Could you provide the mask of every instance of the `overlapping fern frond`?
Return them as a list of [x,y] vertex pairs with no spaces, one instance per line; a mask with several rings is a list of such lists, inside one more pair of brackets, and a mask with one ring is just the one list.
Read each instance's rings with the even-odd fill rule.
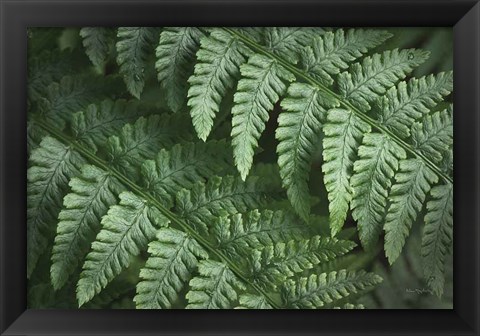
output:
[[[49,264],[48,285],[58,292],[74,291],[78,306],[95,306],[98,299],[126,297],[139,308],[362,308],[355,299],[381,281],[380,276],[352,268],[329,270],[327,265],[350,253],[356,245],[342,229],[350,213],[357,225],[360,247],[372,253],[385,230],[385,252],[391,264],[399,257],[410,230],[420,215],[425,215],[422,255],[429,286],[442,295],[444,264],[451,247],[453,218],[452,143],[452,106],[442,101],[452,92],[452,72],[411,79],[408,75],[428,57],[428,53],[417,49],[374,51],[392,35],[385,31],[369,29],[272,28],[166,28],[124,27],[116,29],[83,28],[80,32],[89,59],[100,72],[62,78],[55,72],[43,75],[32,68],[33,86],[29,89],[28,252],[28,277],[35,279],[39,261]],[[329,236],[320,235],[311,205],[315,200],[308,186],[311,173],[322,173],[329,204]],[[269,123],[274,123],[277,164],[257,167],[255,156]],[[137,267],[130,290],[117,283],[124,273]],[[312,169],[312,159],[320,147],[323,166]],[[122,76],[105,75],[108,63]],[[165,106],[155,100],[163,93]],[[278,112],[278,128],[271,116]],[[149,88],[155,76],[159,83]]]
[[[227,33],[251,50],[246,61],[239,57],[241,77],[238,83],[232,113],[232,140],[236,165],[243,178],[247,176],[253,161],[254,151],[275,103],[281,100],[281,110],[276,131],[278,160],[283,185],[294,209],[305,221],[309,217],[310,207],[308,184],[312,155],[318,145],[318,139],[323,132],[323,168],[325,185],[328,193],[332,235],[342,228],[350,207],[354,219],[358,222],[360,241],[368,250],[375,246],[382,231],[386,231],[385,252],[391,263],[398,257],[411,226],[421,212],[430,189],[437,183],[448,185],[452,183],[451,172],[444,169],[440,163],[451,157],[452,145],[451,105],[447,110],[436,111],[444,99],[453,89],[453,77],[451,72],[404,81],[411,72],[428,58],[428,52],[416,49],[388,50],[358,59],[390,37],[389,33],[376,30],[338,30],[319,33],[301,48],[300,56],[279,44],[282,53],[272,46],[273,41],[282,39],[282,29],[265,29],[265,46],[236,29],[217,29]],[[407,186],[403,181],[413,177],[404,175],[407,169],[418,174],[413,182]],[[312,31],[306,29],[299,45],[306,42]],[[417,163],[419,171],[413,171],[412,162]],[[449,246],[451,242],[442,241],[442,247]],[[204,41],[202,48],[208,48],[208,40]],[[292,37],[299,32],[291,28]],[[291,63],[299,58],[299,66]],[[435,257],[442,259],[441,253]]]
[[[54,289],[59,290],[77,276],[76,294],[79,305],[85,305],[108,288],[121,273],[130,266],[133,259],[148,250],[151,255],[140,275],[135,301],[138,308],[170,308],[187,284],[191,291],[185,296],[189,303],[188,308],[210,307],[222,308],[235,307],[241,295],[262,295],[272,307],[282,305],[263,288],[276,288],[285,279],[295,274],[291,272],[278,278],[270,275],[290,269],[296,272],[309,270],[315,265],[347,252],[354,246],[352,242],[317,237],[310,241],[300,241],[297,233],[307,237],[308,228],[293,214],[263,210],[269,199],[258,180],[250,177],[244,182],[238,177],[214,175],[232,172],[230,145],[224,141],[213,141],[170,145],[185,138],[180,131],[170,133],[172,125],[170,116],[141,116],[135,121],[117,128],[117,121],[111,122],[114,113],[129,111],[137,106],[129,107],[123,102],[114,103],[107,100],[72,115],[70,131],[63,131],[44,121],[37,122],[55,138],[47,137],[31,154],[29,176],[33,189],[35,178],[41,179],[48,174],[62,174],[51,178],[59,182],[45,181],[45,188],[56,188],[45,200],[45,214],[31,218],[44,221],[28,223],[32,231],[30,244],[32,271],[36,260],[46,249],[56,227],[50,276]],[[283,245],[288,246],[288,263],[277,266],[270,260],[254,267],[266,276],[264,281],[258,282],[258,276],[250,273],[251,263],[237,261],[240,256],[244,261],[257,250],[281,249]],[[52,211],[58,211],[59,225],[52,226],[52,218],[44,219]],[[40,171],[45,158],[58,164],[49,167],[44,173]],[[115,129],[118,135],[104,136],[98,125],[104,126],[104,131]],[[54,149],[59,152],[61,147],[66,155],[52,157],[47,154]],[[209,280],[213,275],[225,278],[219,283]],[[87,118],[89,114],[96,115],[113,114],[96,119]],[[155,156],[153,149],[164,147]],[[224,224],[214,225],[217,217]],[[31,190],[31,198],[35,197],[36,188]],[[42,206],[36,206],[35,211],[42,211]],[[218,261],[200,262],[212,258]],[[140,114],[132,111],[128,115]]]

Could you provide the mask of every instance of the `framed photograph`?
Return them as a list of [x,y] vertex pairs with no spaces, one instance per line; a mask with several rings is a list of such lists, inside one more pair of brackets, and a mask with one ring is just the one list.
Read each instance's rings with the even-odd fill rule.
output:
[[479,180],[480,4],[476,1],[141,1],[2,1],[1,6],[1,218],[0,329],[1,335],[276,334],[392,334],[479,335]]

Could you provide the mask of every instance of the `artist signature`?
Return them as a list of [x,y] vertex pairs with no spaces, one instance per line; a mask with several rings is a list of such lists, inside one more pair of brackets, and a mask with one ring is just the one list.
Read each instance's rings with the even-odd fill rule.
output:
[[433,291],[431,289],[425,288],[406,288],[406,292],[409,293],[413,293],[418,294],[418,295],[427,293],[433,295]]

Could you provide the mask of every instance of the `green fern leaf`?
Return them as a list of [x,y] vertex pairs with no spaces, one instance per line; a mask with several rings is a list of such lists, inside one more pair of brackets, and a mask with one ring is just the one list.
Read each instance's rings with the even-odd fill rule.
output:
[[417,79],[413,78],[407,82],[401,82],[395,87],[390,88],[386,93],[386,95],[380,98],[375,109],[378,115],[380,122],[394,133],[402,137],[406,137],[410,136],[410,130],[412,123],[416,120],[429,113],[431,109],[447,95],[453,90],[453,72],[448,72],[435,75],[431,75]]
[[452,242],[453,230],[453,184],[450,183],[433,187],[430,193],[432,198],[427,204],[427,214],[425,217],[425,224],[421,251],[425,276],[428,285],[435,293],[439,297],[443,294],[444,284],[445,261]]
[[302,53],[302,58],[303,68],[313,77],[319,80],[326,85],[333,85],[333,80],[332,75],[336,75],[342,70],[347,69],[349,64],[366,53],[370,49],[379,45],[392,36],[389,32],[377,30],[351,29],[345,32],[343,29],[339,29],[334,32],[326,32],[323,36],[314,38],[311,48],[309,45]]
[[139,198],[130,192],[122,192],[120,196],[120,205],[114,205],[102,219],[102,228],[92,245],[91,250],[88,254],[77,286],[77,299],[80,306],[92,299],[94,295],[99,293],[111,280],[130,264],[131,257],[139,254],[155,236],[155,228],[168,225],[169,220],[160,213],[157,209],[152,207],[145,201]]
[[[188,143],[183,145],[177,144],[168,151],[162,149],[154,160],[148,160],[143,163],[142,168],[143,182],[145,186],[156,198],[160,200],[169,208],[173,206],[173,201],[176,194],[183,188],[190,189],[194,184],[204,180],[208,177],[229,169],[229,160],[231,157],[231,152],[228,144],[224,141],[210,141],[206,143]],[[212,161],[212,157],[217,158]]]
[[[453,229],[453,124],[451,93],[453,89],[452,71],[417,79],[405,79],[429,54],[419,50],[389,50],[375,55],[373,50],[391,36],[389,33],[376,29],[269,27],[268,28],[82,28],[79,37],[77,31],[57,29],[34,40],[30,37],[29,47],[42,45],[53,51],[40,54],[30,51],[27,138],[30,158],[28,171],[28,297],[29,308],[79,306],[83,308],[249,308],[250,309],[294,308],[363,309],[361,295],[382,280],[359,270],[368,266],[378,254],[381,229],[385,230],[385,254],[391,264],[398,258],[420,212],[426,211],[422,255],[427,285],[440,297],[443,291],[446,256],[451,252]],[[310,208],[321,211],[323,180],[329,202],[329,216],[310,215]],[[61,48],[71,48],[72,31],[77,42],[84,42],[85,53],[58,52]],[[269,120],[269,113],[278,114],[278,126],[274,133],[266,134],[267,127],[276,128],[275,120]],[[355,245],[356,229],[364,252],[350,253]],[[344,229],[350,206],[355,226]],[[278,158],[273,164],[268,149],[275,145]],[[210,136],[219,140],[231,134],[232,146],[227,140],[205,141]],[[132,95],[137,98],[130,102],[116,99]],[[189,113],[162,114],[167,106],[172,111]],[[109,72],[111,76],[94,75],[94,72]],[[254,156],[264,163],[253,165]],[[118,67],[110,66],[115,56]],[[44,36],[52,41],[37,41]]]
[[72,179],[69,184],[72,190],[70,194],[66,195],[64,199],[64,207],[58,217],[59,221],[52,254],[51,277],[53,287],[57,290],[63,286],[74,271],[78,265],[78,261],[83,259],[96,235],[100,229],[100,220],[102,216],[106,214],[109,207],[117,202],[116,196],[124,189],[120,184],[115,177],[111,176],[109,172],[103,171],[94,166],[88,165],[83,166],[81,175]]
[[64,145],[51,137],[45,137],[42,141],[37,149],[33,150],[29,160],[31,165],[27,172],[28,185],[27,190],[27,277],[30,277],[35,267],[39,257],[45,251],[56,228],[56,218],[61,208],[63,195],[66,194],[70,177],[76,175],[80,166],[84,163],[83,158],[69,147]]
[[113,48],[115,33],[112,29],[101,27],[85,27],[80,29],[80,35],[83,39],[83,45],[87,54],[93,65],[102,69],[108,59],[111,49]]
[[310,44],[315,37],[323,34],[324,30],[320,28],[290,27],[266,27],[264,34],[265,44],[268,50],[269,50],[275,54],[283,57],[288,61],[294,64],[298,62],[300,51],[306,46]]
[[183,289],[185,283],[189,281],[191,277],[191,273],[197,268],[198,259],[207,259],[209,254],[192,238],[180,231],[169,228],[161,228],[157,234],[157,240],[150,243],[148,251],[150,256],[140,273],[141,281],[137,286],[137,294],[134,299],[136,303],[136,307],[142,309],[153,309],[170,308],[178,297],[178,293]]
[[273,308],[268,302],[265,297],[249,294],[244,294],[240,295],[239,300],[240,306],[236,308],[243,309],[273,309]]
[[158,79],[167,93],[166,97],[168,105],[173,111],[178,112],[185,106],[188,89],[187,84],[188,77],[193,69],[193,62],[195,59],[195,55],[200,43],[200,37],[203,35],[199,29],[194,27],[170,27],[164,29],[160,35],[159,43],[156,49],[156,54],[157,60],[155,65],[158,75]]
[[191,86],[188,92],[188,106],[191,107],[191,114],[193,125],[197,133],[199,138],[205,141],[209,134],[212,128],[214,119],[219,110],[220,103],[227,90],[233,86],[235,80],[239,74],[239,66],[245,62],[245,56],[248,56],[250,52],[237,38],[221,30],[216,29],[207,37],[201,38],[201,47],[197,54],[197,62],[195,66],[194,73],[188,80]]
[[449,151],[453,143],[453,128],[452,111],[451,107],[449,109],[434,113],[433,115],[427,115],[422,121],[422,123],[415,123],[412,129],[412,138],[415,148],[422,153],[436,162],[439,163],[441,162],[445,153]]
[[330,224],[332,236],[335,236],[343,227],[347,214],[349,204],[352,198],[352,193],[350,185],[350,179],[353,172],[354,160],[363,135],[371,131],[370,126],[361,120],[349,110],[339,109],[330,109],[327,115],[327,121],[323,129],[325,136],[323,140],[323,157],[324,163],[322,167],[324,174],[324,182],[328,194],[330,218]]
[[399,256],[407,238],[412,225],[422,208],[426,195],[430,190],[431,186],[437,182],[438,178],[425,164],[422,160],[418,159],[400,160],[399,171],[395,177],[396,183],[392,186],[389,197],[391,202],[386,218],[385,227],[385,253],[391,265]]
[[187,293],[186,297],[189,303],[186,308],[189,309],[227,309],[232,307],[233,302],[237,301],[237,290],[242,289],[246,287],[241,283],[227,266],[221,263],[211,260],[204,260],[199,263],[198,269],[200,276],[193,278],[190,282],[191,290]]
[[339,104],[337,101],[325,95],[318,89],[307,84],[299,83],[293,83],[288,89],[287,97],[282,101],[281,105],[285,112],[281,113],[278,120],[279,126],[276,131],[276,138],[279,142],[277,147],[278,159],[278,163],[284,187],[287,188],[287,195],[293,207],[302,218],[307,220],[310,210],[308,185],[307,184],[311,162],[311,158],[321,131],[321,123],[327,108],[333,107]]
[[253,209],[261,208],[264,204],[266,200],[266,196],[262,190],[261,186],[256,178],[249,178],[245,183],[238,177],[227,176],[225,177],[212,177],[206,184],[202,183],[197,183],[189,190],[183,189],[177,194],[175,211],[190,224],[194,226],[199,232],[208,232],[208,229],[214,221],[214,217],[218,217],[224,215],[240,213]]
[[267,246],[260,250],[258,249],[249,252],[249,269],[250,277],[255,283],[275,290],[284,283],[287,278],[292,277],[295,273],[299,273],[312,268],[320,263],[327,262],[352,250],[356,244],[349,241],[343,241],[327,237],[313,236],[312,238],[303,240],[292,240],[286,243],[281,242],[271,246]]
[[145,81],[145,69],[147,65],[147,60],[149,53],[153,51],[153,44],[157,37],[157,29],[149,27],[120,27],[117,34],[118,40],[116,44],[117,56],[117,62],[120,68],[120,72],[124,77],[124,81],[129,92],[139,100],[144,87]]
[[258,145],[258,140],[265,129],[265,124],[269,117],[269,112],[284,93],[286,89],[284,81],[291,82],[296,78],[275,61],[260,55],[255,55],[250,57],[247,64],[242,65],[240,69],[242,77],[238,84],[234,99],[235,104],[232,110],[232,129],[231,133],[234,152],[235,163],[241,175],[242,179],[245,179],[252,165],[254,152]]
[[319,275],[312,274],[307,278],[300,278],[296,283],[292,280],[288,280],[282,288],[282,297],[284,301],[285,307],[290,308],[305,309],[318,308],[337,300],[345,298],[352,294],[368,289],[382,281],[380,277],[372,273],[367,273],[363,271],[356,272],[352,271],[341,270],[337,272],[323,273]]
[[398,168],[399,160],[407,158],[405,151],[384,134],[371,133],[364,136],[363,143],[358,152],[360,159],[355,162],[354,167],[354,174],[351,179],[351,184],[353,192],[353,198],[351,204],[353,218],[358,221],[359,235],[362,245],[367,249],[371,249],[377,241],[383,226],[388,194],[388,191],[391,185],[391,180]]
[[364,58],[361,63],[356,63],[351,66],[349,70],[340,74],[338,78],[338,84],[342,96],[361,110],[366,111],[370,110],[370,103],[376,99],[399,80],[403,78],[416,67],[428,58],[429,53],[425,51],[410,49],[401,50],[396,49]]
[[213,228],[212,232],[218,243],[218,248],[231,256],[238,256],[240,252],[272,245],[276,242],[281,241],[288,241],[305,237],[307,229],[304,224],[300,222],[298,218],[292,214],[281,211],[262,210],[261,212],[257,209],[245,214],[235,214],[231,216],[221,216]]

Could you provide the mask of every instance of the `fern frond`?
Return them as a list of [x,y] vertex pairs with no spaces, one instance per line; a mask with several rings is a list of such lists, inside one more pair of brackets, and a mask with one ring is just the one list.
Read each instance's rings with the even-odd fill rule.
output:
[[300,51],[306,46],[309,45],[316,36],[321,36],[325,31],[321,28],[290,27],[266,27],[264,33],[265,44],[268,49],[275,54],[280,55],[292,63],[298,63]]
[[387,89],[394,85],[397,81],[402,79],[416,67],[427,59],[429,54],[428,52],[414,49],[409,49],[401,50],[396,49],[386,51],[381,54],[377,54],[364,58],[361,63],[356,63],[351,66],[349,70],[340,74],[338,78],[338,84],[341,95],[358,108],[363,111],[367,111],[371,108],[370,104],[380,95],[385,93]]
[[291,277],[296,273],[300,273],[306,270],[312,269],[315,265],[331,260],[348,252],[354,248],[356,244],[349,241],[343,241],[326,237],[314,236],[309,239],[301,240],[292,240],[285,243],[281,243],[250,251],[249,266],[249,271],[251,279],[258,284],[275,290],[284,283],[287,278]]
[[137,294],[134,299],[137,308],[144,309],[151,309],[170,308],[173,302],[178,298],[178,294],[191,277],[191,273],[197,268],[198,259],[208,259],[208,254],[195,240],[184,233],[175,229],[167,228],[163,228],[158,231],[156,240],[150,243],[148,251],[150,256],[140,274],[141,281],[137,285]]
[[168,225],[169,220],[160,213],[156,208],[152,207],[144,200],[129,192],[124,192],[120,194],[120,203],[111,207],[106,216],[102,218],[101,224],[102,228],[98,234],[87,256],[77,287],[77,299],[80,306],[92,299],[94,295],[98,293],[116,276],[125,268],[129,266],[132,257],[137,255],[146,248],[149,241],[153,240],[157,228]]
[[115,40],[115,32],[112,28],[96,27],[84,27],[80,29],[80,35],[83,40],[83,44],[86,53],[89,58],[94,66],[102,69],[104,65],[109,57],[110,51],[113,47]]
[[293,83],[288,89],[287,97],[282,101],[281,105],[285,112],[281,113],[278,120],[279,127],[276,130],[276,138],[279,142],[277,147],[278,159],[278,163],[284,187],[286,188],[288,197],[291,202],[293,207],[302,218],[307,220],[310,212],[309,195],[308,187],[307,183],[309,175],[312,155],[318,140],[318,135],[321,130],[321,122],[327,109],[338,105],[339,102],[327,96],[318,89],[307,84],[299,83]]
[[310,46],[307,46],[302,53],[302,58],[303,68],[313,77],[319,80],[326,85],[333,85],[333,80],[332,75],[336,75],[342,70],[347,69],[349,64],[366,53],[370,49],[379,45],[392,36],[391,34],[385,31],[375,30],[351,29],[345,32],[343,29],[339,29],[334,32],[326,32],[323,36],[315,38]]
[[249,58],[248,63],[244,64],[240,67],[242,78],[239,82],[234,97],[235,104],[232,110],[232,129],[231,133],[234,152],[235,164],[241,175],[242,179],[245,179],[252,165],[254,152],[258,145],[258,141],[262,133],[265,129],[265,124],[268,120],[269,116],[269,112],[285,92],[286,88],[285,82],[292,82],[295,78],[290,72],[286,70],[274,60],[265,57],[257,54]]
[[145,69],[147,65],[147,59],[153,50],[153,43],[157,38],[158,32],[156,28],[146,27],[120,27],[117,34],[118,40],[116,44],[117,56],[117,62],[120,68],[120,72],[123,76],[128,91],[135,97],[139,99],[144,87],[145,81]]
[[282,288],[282,297],[284,302],[284,306],[288,308],[297,308],[301,309],[318,308],[337,300],[345,298],[351,295],[370,288],[383,280],[380,277],[372,273],[367,273],[363,271],[356,272],[350,271],[342,270],[337,272],[323,273],[319,275],[312,274],[307,278],[299,278],[296,283],[292,280],[288,280]]
[[399,256],[412,225],[422,208],[426,195],[430,190],[431,186],[438,181],[438,177],[419,159],[400,160],[399,171],[395,176],[396,183],[392,187],[389,196],[391,203],[387,213],[385,225],[385,253],[391,265]]
[[241,309],[273,309],[273,308],[268,302],[265,298],[266,297],[250,294],[241,294],[239,298],[239,302],[240,306],[236,308]]
[[156,54],[157,60],[155,65],[158,75],[158,79],[166,93],[166,97],[168,105],[173,111],[177,112],[184,107],[188,90],[187,81],[190,74],[193,69],[193,62],[195,59],[195,54],[200,44],[200,37],[204,35],[197,27],[170,27],[165,29],[161,32],[159,43],[156,49]]
[[352,198],[352,191],[350,185],[350,179],[352,175],[355,157],[363,135],[371,131],[370,126],[358,118],[355,114],[348,110],[340,109],[330,109],[327,114],[327,120],[323,129],[325,136],[323,140],[323,157],[324,163],[322,167],[324,174],[324,181],[326,189],[328,193],[331,233],[333,237],[342,229],[347,215],[349,204]]
[[401,82],[395,87],[390,88],[383,97],[380,98],[375,109],[378,115],[380,123],[396,134],[402,137],[409,137],[412,123],[416,120],[429,113],[431,109],[453,90],[453,72],[447,72],[436,75],[431,75],[417,79],[413,78],[406,82]]
[[107,211],[110,206],[117,203],[117,196],[124,188],[116,178],[96,167],[91,165],[84,165],[82,169],[81,175],[70,180],[69,185],[73,191],[64,197],[64,207],[58,217],[59,221],[52,254],[51,277],[53,287],[57,290],[62,287],[76,268],[79,260],[83,259],[100,228],[100,219]]
[[266,210],[260,211],[256,209],[248,213],[244,214],[237,213],[231,216],[221,216],[213,228],[212,232],[218,243],[218,248],[223,251],[232,256],[238,256],[241,251],[246,251],[250,249],[255,249],[270,245],[280,241],[288,241],[305,237],[307,229],[303,223],[294,215],[287,212]]
[[202,260],[197,267],[200,275],[194,278],[190,282],[191,290],[187,293],[186,297],[189,303],[186,308],[189,309],[225,309],[232,308],[232,304],[238,299],[237,290],[245,289],[244,284],[238,280],[234,274],[225,264],[211,260]]
[[359,234],[360,240],[363,246],[367,249],[373,248],[378,238],[383,226],[389,188],[392,184],[391,180],[398,168],[399,160],[407,158],[404,150],[395,143],[386,135],[375,133],[369,133],[364,136],[362,145],[358,152],[359,158],[354,165],[354,173],[351,179],[351,184],[353,192],[353,198],[351,204],[353,218],[358,222]]
[[445,263],[446,257],[449,252],[453,237],[453,184],[446,184],[433,187],[430,193],[432,198],[427,204],[427,214],[425,218],[424,234],[423,234],[421,251],[425,276],[428,285],[435,293],[439,297],[443,294]]
[[262,208],[266,200],[266,196],[256,178],[250,178],[244,183],[239,177],[225,176],[226,177],[214,177],[208,180],[207,184],[201,183],[197,183],[189,190],[183,189],[177,194],[176,201],[176,212],[189,223],[193,225],[199,232],[208,232],[208,229],[214,221],[214,217],[218,217],[224,215],[242,213],[253,209]]
[[[231,157],[231,152],[228,144],[224,141],[210,141],[206,143],[187,143],[182,145],[178,144],[173,147],[168,151],[163,149],[160,151],[154,160],[147,160],[142,165],[142,170],[143,182],[145,186],[152,194],[169,208],[173,206],[173,201],[177,192],[183,189],[189,189],[196,183],[203,181],[207,178],[216,174],[229,170],[229,161]],[[215,160],[211,159],[215,156]]]
[[[381,281],[380,277],[359,270],[368,267],[381,250],[378,238],[385,229],[385,253],[391,264],[399,257],[419,213],[426,212],[422,254],[427,285],[438,295],[442,294],[444,265],[452,244],[453,206],[453,159],[452,72],[447,72],[416,79],[405,78],[428,57],[428,52],[412,49],[371,51],[391,36],[387,32],[374,29],[301,28],[293,27],[247,28],[177,28],[123,27],[117,28],[83,28],[76,41],[82,38],[86,50],[75,63],[71,54],[59,53],[72,29],[62,34],[62,42],[36,43],[54,51],[28,58],[35,61],[28,73],[34,85],[29,89],[27,135],[30,156],[28,175],[28,302],[36,307],[129,308],[245,308],[320,308],[357,309],[364,292]],[[60,68],[72,64],[65,72],[76,77],[64,77],[53,68],[58,58]],[[365,251],[351,254],[358,236]],[[354,225],[344,228],[350,206]],[[273,161],[269,149],[276,146],[277,159]],[[137,98],[132,101],[116,100],[131,94]],[[329,202],[329,217],[324,215],[326,196]],[[278,125],[268,117],[278,113]],[[47,38],[61,36],[59,28]],[[162,114],[167,106],[170,111],[187,113]],[[222,140],[205,142],[209,135]],[[113,75],[103,76],[93,74],[107,71]],[[253,166],[253,156],[263,162]],[[114,56],[119,67],[110,66]],[[46,295],[35,295],[37,289]],[[230,134],[233,141],[224,140]]]
[[205,141],[209,134],[212,128],[214,119],[219,110],[220,103],[227,90],[233,86],[235,80],[239,74],[239,66],[245,62],[245,56],[248,56],[250,52],[248,48],[235,37],[219,29],[214,29],[209,36],[201,38],[201,45],[200,49],[197,53],[197,62],[195,65],[194,74],[189,78],[190,88],[188,91],[188,101],[187,105],[191,108],[191,114],[193,125],[197,133],[199,138]]
[[39,257],[45,250],[56,228],[56,218],[61,208],[63,195],[67,192],[69,177],[76,175],[80,166],[84,163],[84,159],[69,147],[50,137],[45,137],[41,142],[39,147],[32,151],[29,161],[31,165],[27,172],[28,185],[27,190],[27,277],[30,277],[35,267]]
[[453,143],[453,130],[452,109],[450,105],[449,109],[434,113],[434,114],[425,116],[421,123],[416,122],[412,128],[412,138],[414,146],[417,150],[433,160],[437,163],[440,163],[445,155],[445,153],[449,151]]

